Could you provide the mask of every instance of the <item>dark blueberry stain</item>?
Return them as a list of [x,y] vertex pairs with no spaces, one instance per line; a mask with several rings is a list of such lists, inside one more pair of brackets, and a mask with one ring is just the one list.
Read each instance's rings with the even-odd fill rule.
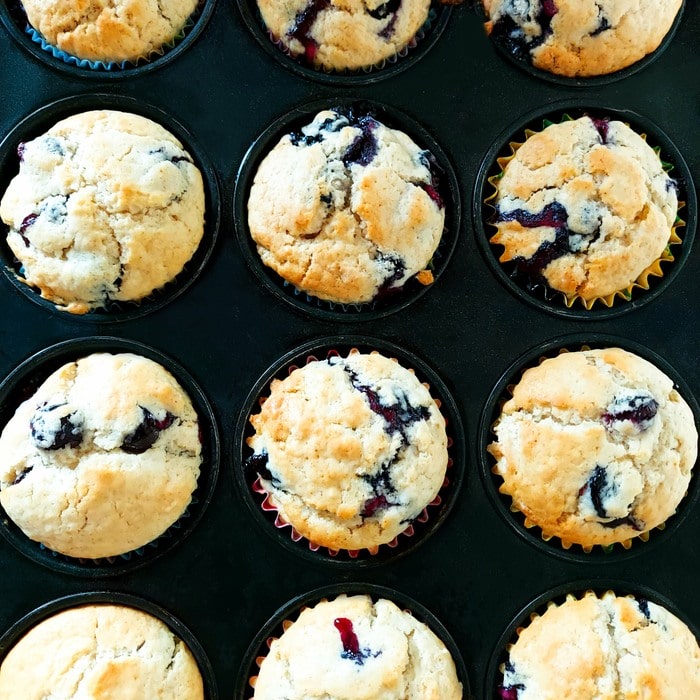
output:
[[591,121],[598,132],[601,139],[602,144],[607,144],[608,135],[609,131],[609,119],[605,118],[594,118],[590,117]]
[[604,466],[597,465],[587,483],[587,485],[590,490],[591,499],[598,517],[604,518],[608,517],[603,501],[604,501],[602,494],[609,486],[607,478],[607,471]]
[[[543,208],[540,212],[532,213],[522,209],[518,209],[505,213],[499,212],[495,221],[516,221],[526,228],[534,228],[543,226],[555,228],[555,237],[553,241],[544,241],[530,258],[519,257],[512,258],[513,269],[510,276],[530,290],[547,285],[542,273],[549,264],[560,257],[568,254],[577,252],[572,248],[571,237],[581,235],[569,229],[567,224],[568,214],[564,206],[557,202],[552,202]],[[599,229],[589,237],[589,244],[595,240],[599,234]]]
[[244,465],[248,472],[256,473],[262,478],[272,483],[276,488],[280,488],[281,484],[280,480],[272,474],[268,467],[269,459],[267,452],[260,453],[255,453],[246,458]]
[[602,419],[606,427],[614,427],[615,422],[630,421],[641,431],[648,429],[657,413],[658,407],[658,402],[649,394],[627,397],[615,398],[611,404],[607,407],[606,413],[603,414]]
[[502,686],[498,688],[499,695],[502,700],[518,700],[520,690],[524,690],[524,685],[519,684],[512,686]]
[[541,34],[536,37],[528,37],[514,19],[509,15],[503,15],[493,24],[490,35],[512,55],[519,60],[530,61],[530,52],[542,44],[551,33],[551,19],[559,12],[554,0],[543,0],[541,8],[535,18],[535,22],[541,27]]
[[46,138],[44,142],[46,147],[49,152],[62,157],[65,155],[65,151],[59,140],[56,138],[51,136]]
[[372,17],[379,20],[384,19],[391,14],[395,14],[401,5],[402,0],[387,0],[389,1],[380,5],[373,10],[367,9],[367,13]]
[[326,204],[328,204],[332,203],[333,199],[333,198],[332,194],[328,193],[329,194],[324,194],[320,195],[320,201]]
[[300,42],[304,49],[304,58],[309,62],[313,61],[317,53],[318,45],[310,35],[311,29],[319,14],[330,6],[330,0],[311,0],[304,9],[296,15],[294,23],[287,33],[287,36]]
[[192,162],[187,156],[183,155],[181,156],[176,156],[169,158],[169,161],[177,165],[181,162],[186,162],[191,164]]
[[26,216],[25,216],[20,225],[18,232],[26,246],[29,247],[30,243],[29,240],[25,235],[27,229],[31,227],[35,222],[38,218],[38,214],[32,213]]
[[341,642],[343,646],[343,651],[341,654],[341,658],[352,660],[359,665],[363,665],[366,658],[379,656],[382,651],[372,652],[369,648],[361,649],[351,619],[340,617],[335,619],[333,624],[340,634]]
[[16,151],[20,162],[23,162],[24,158],[24,154],[26,146],[26,142],[22,141],[18,144]]
[[48,203],[46,204],[44,209],[48,222],[54,224],[62,224],[65,220],[68,214],[67,207],[68,196],[57,196]]
[[116,290],[120,290],[123,282],[123,278],[125,271],[124,265],[120,264],[120,268],[118,277],[114,280],[113,285]]
[[319,126],[316,134],[306,135],[302,131],[296,132],[290,132],[289,137],[293,146],[308,146],[324,141],[324,132],[333,132],[338,131],[346,123],[333,117],[329,117],[322,122]]
[[444,172],[438,163],[435,157],[430,151],[425,150],[420,153],[419,158],[420,163],[430,172],[431,180],[429,184],[423,183],[419,185],[430,197],[440,209],[444,209],[444,201],[440,192],[440,182]]
[[378,260],[390,270],[379,289],[377,293],[377,297],[387,297],[391,292],[396,290],[394,283],[401,279],[405,273],[405,264],[402,259],[394,255],[378,253]]
[[385,509],[393,504],[389,502],[384,494],[380,494],[369,499],[364,503],[363,508],[359,515],[363,518],[371,517],[381,510]]
[[420,187],[427,193],[431,200],[433,200],[440,210],[444,208],[444,202],[440,194],[436,188],[431,184],[421,183]]
[[631,516],[627,516],[619,518],[610,521],[599,523],[604,527],[612,529],[621,526],[628,526],[637,531],[641,532],[644,528],[643,523]]
[[57,431],[53,431],[46,426],[47,420],[52,422],[49,416],[50,413],[66,404],[57,404],[51,405],[43,404],[36,412],[30,421],[30,429],[33,442],[38,448],[49,450],[57,450],[67,446],[75,448],[81,444],[83,437],[81,423],[75,413],[59,418],[59,426]]
[[646,619],[650,620],[650,613],[648,600],[639,597],[636,601],[639,609]]
[[589,36],[597,36],[612,27],[605,16],[601,16],[599,19],[599,23],[594,31],[590,32]]
[[148,409],[141,407],[143,415],[141,422],[134,431],[125,437],[121,445],[121,449],[128,454],[141,454],[151,447],[157,440],[161,432],[171,426],[176,417],[167,412],[164,419],[158,420]]
[[369,165],[377,154],[377,141],[373,133],[380,124],[372,117],[367,115],[362,117],[358,120],[356,125],[361,131],[346,151],[342,158],[343,162],[346,167],[352,164],[363,166]]
[[29,466],[28,468],[21,471],[16,475],[11,485],[15,485],[19,483],[32,471],[33,467]]

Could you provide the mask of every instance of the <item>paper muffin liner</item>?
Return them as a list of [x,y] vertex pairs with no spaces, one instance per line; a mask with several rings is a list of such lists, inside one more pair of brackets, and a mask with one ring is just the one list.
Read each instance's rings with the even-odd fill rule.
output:
[[[447,156],[439,145],[425,129],[402,112],[373,101],[341,98],[333,100],[324,99],[298,107],[275,121],[255,140],[243,158],[236,180],[233,203],[235,230],[239,245],[249,267],[262,285],[276,297],[304,313],[324,320],[361,322],[384,317],[402,310],[419,299],[436,285],[450,262],[458,240],[461,217],[461,197],[455,172]],[[351,110],[359,114],[369,114],[389,128],[404,132],[421,148],[430,152],[434,158],[433,167],[439,194],[445,205],[445,220],[441,239],[426,268],[409,279],[401,288],[381,293],[370,302],[345,304],[325,300],[300,290],[262,262],[249,230],[247,208],[250,190],[259,165],[284,135],[295,131],[311,122],[317,113],[327,109]]]
[[19,173],[21,144],[45,133],[58,122],[72,115],[93,110],[114,110],[132,113],[150,119],[165,128],[179,140],[202,174],[205,198],[205,215],[203,235],[195,252],[176,277],[141,299],[132,301],[108,300],[102,306],[83,313],[74,313],[41,296],[41,291],[25,281],[22,264],[14,255],[5,238],[10,228],[0,220],[0,265],[2,276],[27,299],[52,313],[58,314],[62,320],[71,319],[90,322],[117,322],[134,319],[159,310],[182,294],[193,285],[208,263],[217,240],[221,218],[221,205],[218,178],[210,159],[191,134],[170,115],[141,101],[122,96],[103,93],[90,93],[61,99],[41,107],[18,122],[0,142],[0,199],[3,196],[12,178]]
[[640,603],[651,602],[663,608],[684,623],[695,637],[700,640],[697,630],[671,600],[645,585],[617,580],[602,579],[577,581],[560,585],[542,593],[520,610],[511,621],[503,632],[492,653],[487,667],[483,697],[489,700],[518,700],[517,689],[504,687],[504,674],[511,650],[522,633],[530,624],[545,614],[548,610],[559,607],[566,603],[591,597],[602,600],[608,597],[623,597]]
[[457,3],[447,0],[432,0],[426,20],[406,46],[394,54],[373,64],[355,70],[349,69],[335,70],[321,66],[316,67],[302,56],[294,55],[287,46],[268,29],[258,8],[256,0],[238,0],[239,9],[247,26],[263,49],[287,69],[310,80],[340,85],[354,85],[372,83],[394,75],[411,66],[433,47],[446,27],[452,11],[452,5]]
[[180,544],[195,528],[204,514],[212,498],[218,477],[220,462],[220,442],[217,423],[209,400],[188,373],[172,360],[157,350],[138,342],[110,336],[93,336],[85,338],[64,341],[46,348],[32,355],[14,369],[0,384],[0,430],[4,428],[20,404],[32,396],[49,375],[64,365],[94,353],[131,353],[153,360],[170,372],[190,398],[198,419],[202,458],[199,477],[190,501],[181,515],[156,538],[143,546],[114,556],[95,558],[74,557],[51,550],[42,543],[32,540],[17,526],[0,505],[0,534],[22,554],[42,565],[67,574],[97,578],[123,574],[148,565]]
[[682,4],[668,32],[655,50],[647,54],[635,62],[613,72],[595,75],[571,77],[555,73],[534,65],[529,50],[526,55],[515,55],[508,47],[505,42],[492,34],[493,22],[484,8],[481,0],[475,0],[474,7],[477,15],[483,23],[485,32],[498,53],[509,63],[526,72],[537,79],[552,83],[564,87],[576,87],[589,88],[610,84],[627,78],[646,68],[657,60],[661,56],[672,41],[680,24],[685,6],[685,0]]
[[634,556],[671,537],[695,506],[700,496],[698,465],[694,467],[686,492],[673,513],[666,521],[636,536],[610,544],[585,546],[546,532],[521,510],[505,488],[505,481],[496,470],[496,460],[487,449],[496,439],[495,427],[500,418],[503,406],[512,396],[515,387],[529,368],[538,366],[546,360],[568,352],[617,347],[632,353],[653,364],[673,381],[674,387],[688,404],[694,416],[696,428],[700,428],[700,407],[689,387],[668,362],[646,347],[627,339],[603,334],[589,333],[552,339],[530,350],[513,363],[503,374],[493,389],[485,405],[479,425],[479,446],[481,473],[490,500],[511,528],[520,536],[539,549],[557,557],[579,562],[599,564]]
[[[237,425],[234,448],[236,480],[242,496],[255,520],[282,545],[300,555],[315,561],[322,561],[337,566],[364,566],[379,565],[403,556],[421,545],[442,523],[452,509],[462,484],[464,473],[464,443],[462,425],[456,405],[444,384],[431,369],[415,356],[386,341],[355,336],[343,336],[336,338],[327,338],[309,342],[283,356],[260,378],[247,397]],[[253,452],[247,441],[255,434],[249,418],[258,413],[267,396],[272,379],[284,379],[295,369],[314,361],[322,361],[332,356],[346,357],[359,352],[368,353],[376,352],[395,360],[418,377],[434,399],[446,421],[448,460],[444,481],[436,496],[402,532],[389,542],[368,548],[350,549],[333,549],[313,542],[302,535],[282,517],[256,471],[245,464]]]
[[[667,288],[687,259],[694,239],[697,217],[697,201],[687,165],[671,141],[658,128],[638,115],[613,109],[583,107],[574,105],[566,109],[551,111],[531,117],[492,147],[481,167],[474,199],[475,226],[482,249],[490,265],[499,278],[519,298],[551,313],[579,319],[587,319],[614,316],[634,309],[653,300]],[[525,141],[553,124],[574,120],[583,116],[621,121],[636,132],[652,147],[667,174],[673,173],[678,195],[678,205],[675,222],[672,226],[667,244],[661,255],[644,268],[634,281],[627,286],[607,295],[586,299],[577,294],[570,295],[549,287],[546,283],[529,285],[515,278],[515,264],[511,261],[501,261],[502,246],[493,240],[497,230],[495,201],[498,195],[498,184],[509,164]]]
[[139,74],[153,69],[172,60],[190,45],[202,31],[213,11],[214,0],[199,0],[195,9],[175,35],[167,42],[145,54],[134,59],[118,61],[91,60],[71,54],[50,43],[42,34],[29,24],[26,14],[20,0],[8,0],[6,24],[15,37],[26,49],[54,67],[63,68],[82,76],[114,77]]
[[202,645],[194,634],[182,621],[160,605],[139,596],[113,591],[90,591],[67,595],[43,603],[20,618],[0,636],[0,665],[7,655],[26,633],[39,624],[59,613],[76,608],[98,605],[107,605],[124,607],[134,609],[150,615],[165,624],[173,635],[187,646],[197,664],[203,682],[204,700],[219,700],[219,693],[212,665]]
[[252,700],[258,671],[268,653],[273,642],[292,626],[304,610],[320,603],[335,599],[341,596],[367,595],[375,602],[380,599],[389,600],[427,626],[447,648],[455,664],[458,678],[462,684],[464,700],[471,698],[469,679],[463,658],[451,635],[435,615],[421,604],[396,590],[382,586],[358,582],[347,582],[322,587],[300,595],[290,600],[277,610],[262,627],[247,649],[240,670],[234,695],[234,700]]

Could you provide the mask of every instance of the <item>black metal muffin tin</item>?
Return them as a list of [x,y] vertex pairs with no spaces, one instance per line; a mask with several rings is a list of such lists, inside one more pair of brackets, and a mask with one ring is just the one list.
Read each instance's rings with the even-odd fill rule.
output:
[[[71,316],[33,302],[5,276],[0,277],[0,375],[4,378],[29,357],[59,342],[99,335],[143,343],[183,367],[212,405],[221,436],[221,470],[210,501],[188,536],[146,564],[107,577],[49,567],[4,540],[0,540],[0,634],[37,607],[68,595],[97,591],[132,595],[163,608],[190,631],[210,661],[219,698],[235,698],[247,651],[266,622],[287,602],[323,587],[385,586],[423,606],[443,624],[463,657],[473,699],[493,700],[497,661],[518,617],[540,596],[587,588],[653,591],[696,629],[700,626],[700,599],[698,595],[700,510],[691,493],[677,524],[618,555],[562,556],[521,536],[505,516],[484,475],[480,423],[492,393],[515,362],[539,346],[554,347],[573,337],[584,345],[611,336],[660,356],[675,371],[690,395],[700,396],[700,257],[693,241],[667,286],[650,300],[620,314],[553,314],[515,295],[497,275],[478,232],[479,200],[474,194],[485,161],[509,129],[536,114],[582,106],[638,115],[646,124],[657,125],[688,166],[688,202],[700,177],[700,134],[696,123],[700,92],[700,4],[687,2],[673,37],[654,60],[613,80],[555,81],[521,69],[501,54],[483,31],[481,12],[467,4],[442,11],[435,39],[398,70],[375,71],[351,80],[291,68],[263,45],[251,26],[251,3],[217,0],[203,9],[203,22],[186,44],[149,69],[90,74],[37,55],[11,23],[8,0],[0,6],[0,142],[27,116],[51,103],[68,98],[87,104],[98,94],[164,113],[211,166],[220,189],[221,223],[214,229],[211,253],[187,288],[145,314]],[[453,504],[436,531],[409,552],[371,566],[336,565],[320,557],[306,556],[267,535],[244,500],[235,475],[241,467],[236,441],[247,399],[257,381],[286,354],[308,342],[361,332],[365,339],[392,344],[419,358],[444,382],[464,425],[464,476]],[[317,314],[279,298],[263,284],[242,253],[234,213],[235,182],[247,151],[275,121],[313,102],[336,103],[344,99],[378,103],[416,123],[439,144],[456,173],[462,213],[453,253],[433,286],[394,313],[361,317],[362,327],[339,314]]]

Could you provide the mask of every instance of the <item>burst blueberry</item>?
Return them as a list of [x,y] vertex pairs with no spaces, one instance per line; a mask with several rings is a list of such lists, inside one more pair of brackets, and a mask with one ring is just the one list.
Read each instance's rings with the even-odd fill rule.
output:
[[130,454],[141,454],[151,447],[157,440],[161,432],[171,426],[176,417],[167,412],[164,418],[160,420],[155,417],[148,409],[141,407],[143,415],[141,422],[134,431],[125,437],[121,445],[122,450]]

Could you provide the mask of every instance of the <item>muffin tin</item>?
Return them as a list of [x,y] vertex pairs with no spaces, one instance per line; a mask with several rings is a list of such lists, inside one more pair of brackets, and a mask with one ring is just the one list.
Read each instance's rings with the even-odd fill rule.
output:
[[[693,77],[699,73],[700,5],[687,2],[673,38],[641,69],[608,81],[552,81],[513,65],[486,37],[478,8],[472,4],[437,9],[441,23],[432,43],[419,43],[414,58],[358,76],[318,74],[288,66],[251,31],[252,2],[209,1],[193,33],[158,66],[121,72],[87,71],[39,54],[8,21],[14,0],[1,0],[0,143],[30,115],[61,116],[62,105],[127,104],[137,111],[156,110],[211,167],[221,214],[196,278],[176,295],[144,314],[90,314],[77,318],[32,301],[5,275],[0,278],[2,300],[0,374],[3,379],[32,355],[67,340],[86,341],[96,335],[144,344],[181,366],[210,403],[221,434],[221,469],[208,503],[186,538],[145,564],[104,577],[94,570],[69,571],[46,566],[0,539],[0,633],[36,608],[68,595],[99,591],[136,596],[166,610],[188,628],[209,658],[218,697],[242,699],[239,682],[248,649],[266,622],[286,603],[317,589],[386,586],[423,606],[443,624],[463,658],[473,699],[494,700],[493,666],[519,612],[542,595],[590,588],[656,592],[696,631],[700,625],[700,601],[694,583],[700,571],[700,554],[696,545],[700,512],[692,492],[673,525],[626,550],[587,558],[562,556],[527,540],[509,523],[482,470],[483,442],[479,427],[494,389],[517,360],[573,336],[583,346],[616,337],[626,347],[644,347],[670,365],[690,398],[700,396],[700,327],[696,310],[700,291],[700,260],[693,237],[696,221],[695,182],[700,181],[700,135],[695,125],[700,88]],[[242,455],[236,447],[251,393],[268,370],[305,345],[344,337],[358,332],[367,346],[389,344],[423,361],[453,399],[457,419],[463,426],[463,479],[439,528],[417,547],[368,567],[352,560],[341,565],[286,546],[257,522],[236,479]],[[417,125],[438,144],[457,175],[453,184],[463,212],[454,232],[454,250],[433,285],[407,305],[385,314],[314,313],[302,304],[289,304],[264,284],[242,252],[237,178],[249,148],[278,120],[313,103],[333,104],[345,100],[373,102]],[[537,115],[581,108],[616,111],[659,129],[648,137],[683,158],[686,196],[682,251],[643,304],[617,305],[597,313],[556,314],[520,297],[498,277],[481,231],[482,167],[514,130]],[[7,156],[3,156],[2,181],[7,182]]]

